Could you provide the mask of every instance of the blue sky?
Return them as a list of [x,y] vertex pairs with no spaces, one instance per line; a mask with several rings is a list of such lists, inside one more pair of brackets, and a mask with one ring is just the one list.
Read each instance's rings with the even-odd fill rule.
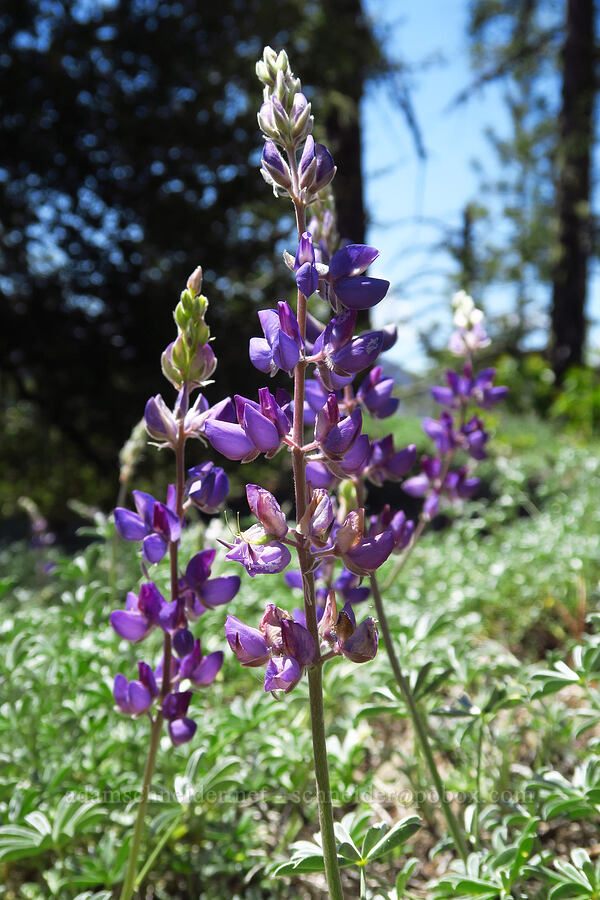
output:
[[[508,119],[503,106],[500,86],[491,86],[464,105],[450,107],[453,99],[472,79],[466,33],[467,0],[366,0],[367,11],[385,37],[389,54],[417,66],[411,77],[412,98],[428,154],[425,164],[418,160],[412,138],[401,113],[384,86],[370,87],[363,109],[364,160],[366,176],[366,198],[371,221],[367,239],[382,252],[372,271],[392,282],[389,299],[376,308],[375,322],[379,325],[391,321],[401,322],[400,339],[393,352],[397,361],[413,370],[424,364],[416,333],[441,323],[440,341],[450,326],[449,305],[452,289],[447,278],[453,267],[449,256],[433,247],[443,237],[440,223],[458,226],[465,202],[477,198],[479,178],[470,165],[478,157],[491,172],[496,160],[484,133],[488,125],[501,132],[508,129]],[[513,301],[510,290],[498,289],[485,298],[492,314],[509,310]],[[589,313],[597,316],[600,309],[600,283],[596,274],[590,282]],[[590,342],[598,345],[598,332],[593,328]]]

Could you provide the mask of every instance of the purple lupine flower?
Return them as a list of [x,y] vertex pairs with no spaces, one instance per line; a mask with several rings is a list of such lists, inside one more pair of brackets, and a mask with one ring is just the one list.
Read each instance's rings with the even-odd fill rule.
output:
[[386,418],[395,413],[399,404],[399,400],[390,396],[394,387],[394,378],[382,378],[382,366],[375,366],[369,373],[361,385],[357,393],[357,398],[361,404],[365,406],[373,417],[381,419]]
[[376,654],[378,647],[378,631],[373,617],[368,617],[359,624],[351,635],[340,645],[341,653],[353,662],[358,663],[362,663],[372,660]]
[[287,693],[295,686],[301,677],[305,667],[313,662],[316,652],[315,642],[303,623],[298,622],[285,610],[279,608],[272,604],[268,604],[262,617],[258,629],[251,628],[232,616],[228,616],[225,627],[226,635],[231,648],[241,663],[246,666],[258,666],[267,663],[265,678],[265,690],[269,691],[282,689]]
[[350,415],[340,421],[340,413],[339,406],[336,396],[332,392],[316,417],[314,434],[323,454],[332,459],[341,459],[350,449],[360,434],[362,426],[362,413],[360,409],[355,409]]
[[237,415],[237,423],[229,420],[230,409],[227,405],[222,411],[227,414],[227,419],[209,417],[205,424],[205,433],[208,440],[215,449],[227,458],[244,462],[253,461],[262,451],[268,459],[274,456],[281,448],[290,430],[290,420],[268,388],[260,388],[259,393],[259,404],[239,395],[235,395],[235,411]]
[[225,499],[229,491],[229,481],[225,472],[221,467],[214,465],[211,461],[188,469],[188,479],[186,485],[186,495],[192,503],[202,512],[212,514],[218,512],[220,506]]
[[495,374],[495,368],[485,368],[473,378],[471,365],[465,364],[462,375],[450,370],[445,373],[447,386],[435,386],[431,388],[431,394],[438,403],[455,409],[465,405],[470,399],[483,409],[488,409],[505,398],[508,391],[506,387],[492,385]]
[[360,576],[368,574],[377,570],[393,552],[395,545],[394,533],[390,529],[375,536],[365,537],[342,554],[344,565],[352,572]]
[[225,622],[225,634],[230,647],[241,664],[248,667],[255,667],[264,665],[270,659],[270,649],[263,634],[259,630],[246,625],[233,615],[228,615]]
[[396,452],[394,448],[393,436],[390,434],[381,439],[371,442],[369,456],[363,471],[370,481],[377,485],[381,485],[387,480],[398,480],[406,475],[413,466],[416,460],[416,446],[412,444]]
[[441,490],[441,485],[439,481],[442,469],[442,460],[438,457],[431,458],[423,455],[420,462],[421,470],[419,475],[410,478],[403,482],[402,488],[409,496],[416,497],[424,497],[430,490],[437,491]]
[[474,477],[469,477],[467,467],[464,466],[456,472],[450,472],[446,477],[444,484],[444,489],[449,499],[453,501],[467,499],[471,498],[476,492],[480,483],[479,479]]
[[283,690],[285,693],[289,693],[296,685],[299,681],[302,675],[302,668],[298,662],[292,657],[271,657],[267,664],[264,686],[265,691]]
[[303,345],[295,315],[287,303],[282,301],[278,303],[278,311],[269,309],[259,311],[258,315],[265,338],[251,338],[249,348],[250,359],[254,366],[261,371],[272,376],[280,369],[291,373],[298,362]]
[[363,274],[370,264],[378,257],[379,253],[375,248],[360,244],[349,244],[332,255],[330,263],[328,279],[333,291],[345,308],[358,310],[371,308],[381,301],[389,289],[389,282],[385,280],[366,276]]
[[144,415],[146,430],[151,437],[161,442],[168,446],[173,446],[178,437],[178,424],[173,413],[168,407],[160,394],[147,400]]
[[335,374],[343,376],[353,375],[372,365],[381,352],[383,344],[383,331],[373,331],[360,334],[338,350],[331,354],[330,363]]
[[298,288],[305,297],[309,298],[318,289],[319,279],[319,274],[315,264],[315,254],[310,232],[306,231],[302,235],[299,242],[294,262],[293,270],[296,274],[296,281]]
[[282,572],[291,561],[291,555],[289,549],[279,541],[272,539],[260,524],[255,524],[244,532],[239,534],[233,544],[221,541],[230,550],[226,555],[226,559],[238,562],[244,566],[250,576],[254,577],[258,574],[274,574]]
[[429,417],[425,417],[422,422],[422,427],[425,432],[434,442],[439,453],[444,454],[456,447],[459,442],[458,437],[454,430],[454,420],[452,415],[444,409],[438,419],[434,419]]
[[368,534],[372,536],[379,534],[389,529],[393,532],[395,542],[394,551],[399,552],[407,547],[412,539],[415,527],[414,522],[406,519],[406,515],[401,509],[392,515],[391,507],[387,503],[383,508],[379,515],[371,517]]
[[[187,678],[194,684],[198,686],[206,686],[213,683],[222,666],[224,657],[222,651],[218,651],[202,656],[201,640],[192,638],[191,647],[182,645],[182,640],[178,643],[185,652],[179,654],[181,658],[179,674],[182,679]],[[172,643],[176,649],[175,637],[182,632],[177,632]],[[186,644],[190,640],[186,638]]]
[[487,458],[485,447],[490,435],[485,431],[483,420],[474,414],[460,429],[460,434],[465,444],[465,448],[471,457],[479,461]]
[[119,673],[114,677],[113,695],[120,710],[128,715],[137,716],[149,709],[159,692],[154,674],[148,664],[140,661],[138,665],[139,680],[128,681],[125,676]]
[[173,692],[168,694],[163,700],[162,709],[163,715],[168,723],[168,732],[174,747],[184,743],[192,739],[197,729],[197,723],[191,719],[186,717],[192,695],[191,691],[184,692]]
[[114,610],[110,615],[110,623],[114,630],[121,638],[136,643],[144,639],[160,622],[160,615],[166,601],[152,581],[141,585],[138,595],[131,591],[127,593],[126,610]]
[[299,171],[300,175],[300,186],[311,194],[316,194],[330,183],[335,175],[336,169],[331,154],[325,145],[316,143],[310,134],[306,141],[300,161]]
[[406,548],[410,543],[414,534],[415,526],[414,521],[407,519],[404,512],[400,510],[393,516],[390,524],[395,540],[395,550],[400,551]]
[[360,577],[343,567],[342,570],[334,581],[332,586],[336,593],[341,594],[346,603],[355,604],[365,601],[370,596],[370,588],[366,586],[360,586]]
[[167,505],[157,502],[153,496],[141,491],[132,491],[137,514],[127,509],[118,507],[114,511],[115,525],[120,536],[129,541],[142,541],[142,554],[149,563],[157,563],[165,556],[169,542],[177,542],[181,534],[181,522],[174,509],[174,490],[169,490]]
[[216,550],[204,550],[195,555],[189,562],[184,575],[180,582],[180,588],[181,594],[184,598],[186,611],[191,618],[196,618],[204,613],[208,609],[212,609],[230,602],[240,589],[241,579],[237,576],[222,576],[210,579],[211,566],[216,554]]
[[290,170],[274,142],[271,140],[266,140],[263,148],[261,162],[261,171],[267,183],[276,185],[286,190],[290,189],[292,184]]

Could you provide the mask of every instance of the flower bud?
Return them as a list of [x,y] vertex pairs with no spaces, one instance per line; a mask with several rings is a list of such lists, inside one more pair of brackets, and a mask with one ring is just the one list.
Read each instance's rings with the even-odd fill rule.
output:
[[162,441],[173,442],[177,439],[178,429],[178,425],[172,412],[167,406],[160,394],[148,400],[145,408],[144,417],[146,429],[149,435],[156,440]]
[[278,129],[276,124],[273,110],[273,106],[270,100],[263,103],[257,116],[259,127],[264,134],[268,137],[275,140],[280,140]]
[[187,283],[187,287],[192,296],[195,297],[201,293],[203,276],[203,271],[201,266],[198,266],[189,277]]
[[292,184],[290,170],[277,148],[275,144],[272,140],[266,140],[262,154],[262,169],[276,185],[286,190],[290,189]]
[[190,361],[186,374],[185,381],[200,387],[208,380],[213,373],[217,365],[217,361],[213,351],[209,344],[199,344],[197,347],[193,357]]
[[265,530],[266,533],[276,538],[282,538],[287,534],[288,528],[285,517],[275,497],[268,491],[254,484],[247,484],[246,491],[249,506]]

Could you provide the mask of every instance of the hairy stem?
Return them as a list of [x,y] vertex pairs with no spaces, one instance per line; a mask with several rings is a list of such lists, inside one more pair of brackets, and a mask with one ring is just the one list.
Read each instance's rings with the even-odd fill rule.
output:
[[[310,544],[306,537],[302,537],[298,555],[303,585],[306,626],[312,636],[317,648],[315,662],[308,670],[309,696],[313,750],[320,826],[327,884],[331,900],[343,900],[343,892],[337,855],[325,733],[322,683],[316,601]],[[302,451],[304,426],[304,408],[306,359],[300,359],[294,371],[294,394],[293,446],[292,454],[295,492],[296,518],[299,523],[307,508],[305,465],[305,456]],[[298,290],[297,316],[301,337],[305,338],[307,303],[306,297]],[[305,209],[300,201],[294,200],[299,240],[305,229]],[[291,148],[288,154],[295,195],[297,197],[298,173],[295,153]]]
[[163,719],[162,713],[159,712],[152,724],[149,746],[141,792],[129,855],[126,875],[120,895],[120,900],[130,900],[134,892],[136,879],[138,859],[145,821],[145,817],[151,783],[155,767],[157,753],[162,731]]
[[428,736],[426,727],[414,697],[408,680],[402,670],[395,650],[376,575],[373,573],[370,577],[370,582],[379,624],[383,637],[386,650],[394,676],[406,703],[421,749],[440,800],[441,807],[457,851],[463,860],[467,859],[468,849],[464,835],[448,800],[443,782],[437,767]]

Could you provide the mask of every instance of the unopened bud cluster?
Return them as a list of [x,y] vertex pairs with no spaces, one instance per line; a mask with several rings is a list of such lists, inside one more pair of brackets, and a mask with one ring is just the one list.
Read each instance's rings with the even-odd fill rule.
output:
[[[264,86],[263,103],[258,114],[258,123],[266,139],[263,151],[261,173],[276,195],[281,191],[294,196],[305,204],[313,202],[317,196],[333,179],[336,169],[331,155],[325,146],[315,142],[311,135],[314,120],[311,114],[311,105],[301,90],[301,81],[293,75],[285,50],[278,54],[268,46],[256,67],[258,77]],[[302,149],[299,171],[295,155]],[[286,163],[282,149],[289,159]]]
[[204,386],[214,371],[217,363],[216,358],[209,344],[210,330],[205,320],[208,303],[207,298],[200,293],[202,285],[202,270],[199,266],[190,277],[174,312],[174,316],[178,329],[178,336],[166,349],[162,355],[161,360],[163,373],[178,391],[185,385],[189,388]]

